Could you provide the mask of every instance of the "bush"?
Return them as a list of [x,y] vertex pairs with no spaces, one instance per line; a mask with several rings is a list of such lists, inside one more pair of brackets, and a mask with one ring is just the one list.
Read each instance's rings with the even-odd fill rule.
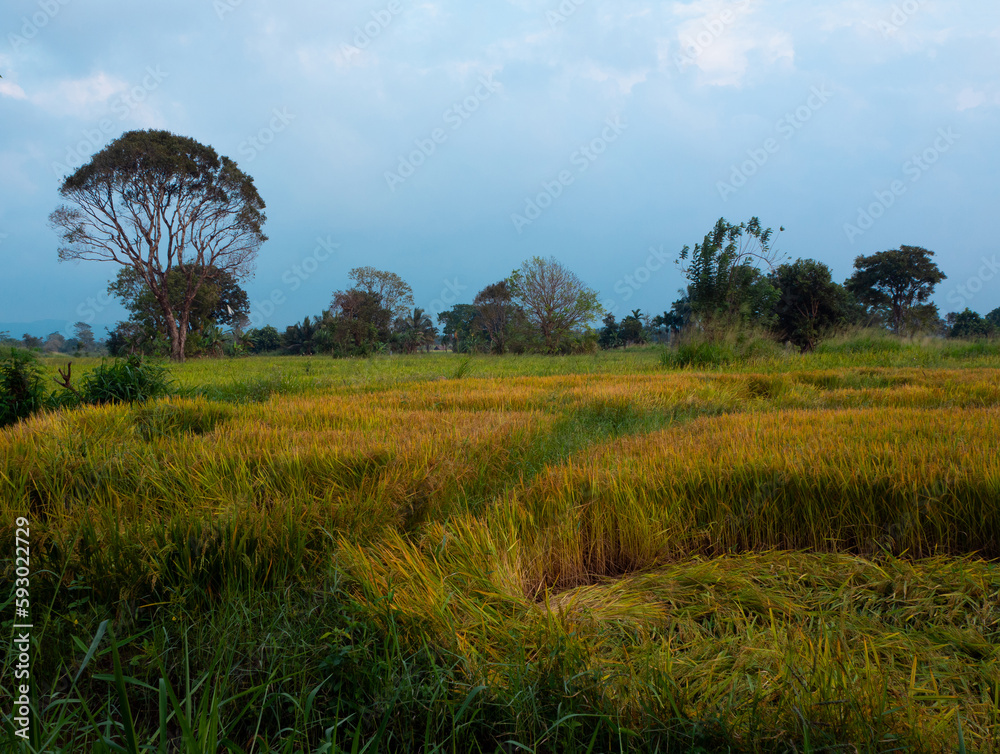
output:
[[46,399],[41,367],[35,354],[11,347],[9,355],[0,362],[0,427],[9,425],[29,416],[44,407]]
[[83,379],[79,393],[82,402],[90,404],[99,404],[125,402],[144,402],[149,399],[166,395],[170,393],[170,379],[166,369],[137,355],[130,355],[124,359],[115,361],[109,364],[104,362]]
[[869,328],[847,331],[818,345],[815,350],[816,353],[851,355],[860,354],[883,354],[899,352],[903,349],[903,343],[901,339],[884,330]]
[[675,348],[664,351],[661,356],[661,364],[666,367],[680,368],[689,366],[693,367],[718,366],[730,364],[738,359],[734,349],[727,344],[704,341],[694,342],[682,343]]
[[660,358],[662,366],[670,368],[695,367],[714,367],[742,363],[781,359],[786,353],[785,349],[762,331],[737,329],[727,330],[716,329],[708,332],[689,330],[681,333],[677,347],[665,349]]

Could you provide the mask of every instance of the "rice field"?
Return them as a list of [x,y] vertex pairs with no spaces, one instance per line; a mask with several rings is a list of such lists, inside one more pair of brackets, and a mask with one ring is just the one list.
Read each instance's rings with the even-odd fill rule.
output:
[[[0,432],[0,577],[13,588],[15,518],[31,520],[35,730],[28,744],[13,736],[11,691],[0,686],[1,746],[16,751],[256,752],[463,751],[1000,752],[1000,355],[988,345],[832,341],[825,349],[701,371],[665,369],[656,348],[571,357],[473,357],[439,353],[357,360],[290,357],[190,362],[172,369],[177,395],[140,406],[103,406],[41,415]],[[0,674],[10,679],[14,655],[5,647]]]

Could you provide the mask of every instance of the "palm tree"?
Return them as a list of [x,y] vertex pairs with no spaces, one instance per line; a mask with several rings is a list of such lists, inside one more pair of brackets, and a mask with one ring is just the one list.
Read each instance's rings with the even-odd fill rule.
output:
[[425,347],[429,350],[430,345],[434,343],[437,337],[437,329],[423,309],[416,307],[407,318],[399,318],[396,322],[396,329],[400,336],[400,341],[407,353],[412,353],[420,347]]

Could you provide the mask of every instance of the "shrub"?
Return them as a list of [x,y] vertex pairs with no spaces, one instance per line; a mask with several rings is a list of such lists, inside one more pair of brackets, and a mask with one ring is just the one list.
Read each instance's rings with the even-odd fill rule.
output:
[[9,425],[29,416],[43,407],[46,400],[41,367],[36,356],[28,351],[12,348],[9,355],[0,362],[0,427]]
[[886,331],[872,328],[865,328],[846,332],[818,345],[815,351],[820,353],[850,355],[861,354],[885,354],[898,352],[903,349],[903,344],[900,339]]
[[104,362],[84,378],[79,392],[82,402],[90,404],[99,404],[125,402],[144,402],[149,399],[166,395],[170,392],[170,379],[166,369],[137,355],[131,355],[123,359],[117,360],[109,364]]
[[762,330],[733,328],[728,330],[718,329],[701,332],[690,329],[680,334],[677,347],[665,350],[661,355],[661,364],[667,368],[689,367],[715,367],[742,363],[764,361],[783,358],[785,350]]
[[668,349],[661,354],[661,364],[666,367],[685,367],[722,366],[732,363],[738,359],[735,350],[727,344],[700,341],[696,342],[682,343],[674,349]]

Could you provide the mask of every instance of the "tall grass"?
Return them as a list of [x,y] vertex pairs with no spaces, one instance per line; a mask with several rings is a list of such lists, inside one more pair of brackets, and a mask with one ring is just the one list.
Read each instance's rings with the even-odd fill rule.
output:
[[[657,349],[558,360],[431,355],[353,361],[274,359],[189,363],[174,370],[184,395],[137,404],[43,413],[0,432],[0,546],[12,553],[16,515],[31,519],[35,703],[40,726],[29,751],[394,751],[787,751],[851,745],[860,751],[996,750],[1000,734],[1000,567],[1000,466],[992,450],[1000,425],[1000,361],[987,352],[957,357],[933,344],[935,368],[909,364],[907,343],[885,356],[906,366],[886,367],[871,354],[835,351],[698,370],[663,370]],[[3,556],[0,581],[13,583],[13,560]],[[0,683],[0,710],[10,710],[7,685]],[[5,649],[0,672],[10,678],[12,656]],[[0,741],[13,742],[8,717]]]

